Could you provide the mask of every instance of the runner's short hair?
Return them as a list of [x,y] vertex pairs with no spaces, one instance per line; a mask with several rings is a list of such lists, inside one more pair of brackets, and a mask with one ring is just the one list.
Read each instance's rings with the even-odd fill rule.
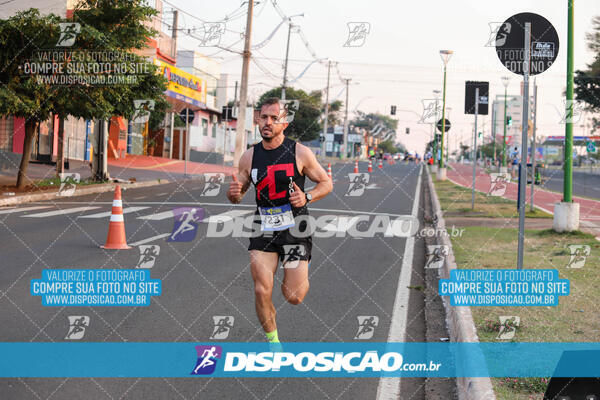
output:
[[286,108],[281,106],[282,102],[280,98],[276,97],[271,97],[266,99],[260,104],[260,108],[262,111],[262,107],[272,105],[278,104],[280,105],[280,109],[281,117],[286,117],[287,115],[287,110]]

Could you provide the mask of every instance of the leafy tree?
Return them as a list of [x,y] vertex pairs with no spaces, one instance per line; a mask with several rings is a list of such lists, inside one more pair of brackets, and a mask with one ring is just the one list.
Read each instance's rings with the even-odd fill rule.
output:
[[[299,109],[295,114],[293,122],[291,122],[285,132],[287,136],[300,141],[310,141],[318,138],[319,134],[322,130],[322,126],[320,121],[321,117],[321,91],[315,91],[308,93],[300,89],[295,89],[286,87],[286,100],[299,100]],[[276,97],[280,97],[281,93],[281,88],[274,88],[264,93],[259,99],[257,106],[259,109],[262,104],[267,98]]]
[[[343,106],[343,102],[339,100],[335,100],[329,104],[328,121],[328,127],[332,127],[335,125],[341,125],[343,122],[343,114],[341,111]],[[325,104],[322,107],[322,113],[325,114]]]
[[[17,180],[17,188],[24,186],[33,141],[37,125],[54,114],[59,116],[59,142],[62,146],[64,126],[63,121],[67,116],[89,119],[107,119],[113,116],[133,117],[135,99],[151,99],[156,101],[156,110],[151,116],[151,125],[157,126],[164,117],[167,106],[163,91],[167,88],[165,79],[156,73],[158,68],[142,57],[135,55],[134,51],[146,48],[147,39],[158,34],[146,24],[158,11],[146,6],[144,0],[82,0],[75,6],[72,21],[81,24],[74,45],[68,50],[83,52],[89,51],[109,53],[129,57],[129,64],[137,64],[144,73],[137,73],[137,80],[131,84],[117,84],[95,85],[75,83],[71,85],[54,85],[38,81],[36,75],[26,74],[22,68],[26,63],[35,59],[34,55],[37,50],[54,48],[60,36],[59,24],[62,20],[53,14],[42,16],[36,8],[21,12],[6,20],[0,20],[0,45],[4,49],[0,54],[0,65],[4,66],[0,73],[0,116],[12,115],[25,118],[25,142]],[[115,74],[109,71],[106,76]],[[66,59],[63,64],[70,63]]]
[[379,124],[383,124],[384,130],[396,130],[397,128],[398,121],[386,115],[375,113],[371,113],[367,114],[361,111],[357,111],[357,117],[353,120],[350,123],[356,127],[363,128],[369,131],[373,131]]
[[393,154],[398,152],[398,149],[392,140],[386,140],[380,143],[379,142],[378,148],[386,153],[389,153]]
[[37,9],[31,9],[18,13],[5,20],[0,20],[0,75],[0,117],[12,116],[24,118],[25,122],[25,134],[22,157],[17,178],[17,188],[25,187],[28,166],[31,152],[31,146],[36,134],[39,123],[48,119],[52,115],[53,107],[50,84],[38,83],[34,77],[26,74],[23,68],[25,62],[32,59],[36,50],[54,46],[59,37],[59,18],[54,15],[41,16]]
[[[588,64],[586,70],[579,70],[575,71],[574,82],[574,91],[576,99],[585,102],[589,111],[600,111],[600,16],[597,16],[592,19],[592,32],[586,34],[588,48],[595,54],[593,62]],[[600,120],[593,118],[593,133],[600,127]]]

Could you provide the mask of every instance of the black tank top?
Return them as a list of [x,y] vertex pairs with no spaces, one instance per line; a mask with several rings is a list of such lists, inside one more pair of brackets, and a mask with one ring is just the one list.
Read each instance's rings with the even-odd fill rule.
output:
[[[282,206],[289,203],[289,195],[290,177],[303,192],[304,190],[305,176],[300,174],[296,161],[296,141],[285,137],[281,145],[274,149],[266,150],[260,142],[253,146],[253,154],[251,170],[251,178],[256,190],[256,202],[258,207],[275,207]],[[299,209],[292,207],[293,215],[306,214],[306,206]]]

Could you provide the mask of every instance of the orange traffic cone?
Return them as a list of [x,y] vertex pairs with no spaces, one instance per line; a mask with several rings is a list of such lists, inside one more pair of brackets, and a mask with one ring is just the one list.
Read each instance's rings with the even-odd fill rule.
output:
[[108,249],[130,249],[131,247],[127,245],[124,222],[121,195],[121,189],[118,184],[115,188],[115,193],[112,206],[112,211],[109,224],[109,227],[106,244],[101,248]]
[[372,162],[373,161],[369,160],[368,165],[368,171],[370,174],[373,170],[372,166]]
[[328,163],[327,176],[328,174],[329,179],[333,180],[332,178],[332,174],[331,163]]
[[354,171],[354,173],[359,173],[358,164],[358,160],[355,160]]
[[383,162],[381,158],[379,161],[379,163],[378,168],[381,169],[383,169]]

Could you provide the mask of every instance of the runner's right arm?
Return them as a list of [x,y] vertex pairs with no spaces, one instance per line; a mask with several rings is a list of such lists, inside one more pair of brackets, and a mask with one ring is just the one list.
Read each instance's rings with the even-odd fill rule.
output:
[[240,203],[245,193],[248,189],[250,185],[250,173],[253,151],[253,147],[244,152],[239,161],[238,173],[232,175],[233,180],[230,184],[227,194],[227,198],[231,203],[236,204]]

